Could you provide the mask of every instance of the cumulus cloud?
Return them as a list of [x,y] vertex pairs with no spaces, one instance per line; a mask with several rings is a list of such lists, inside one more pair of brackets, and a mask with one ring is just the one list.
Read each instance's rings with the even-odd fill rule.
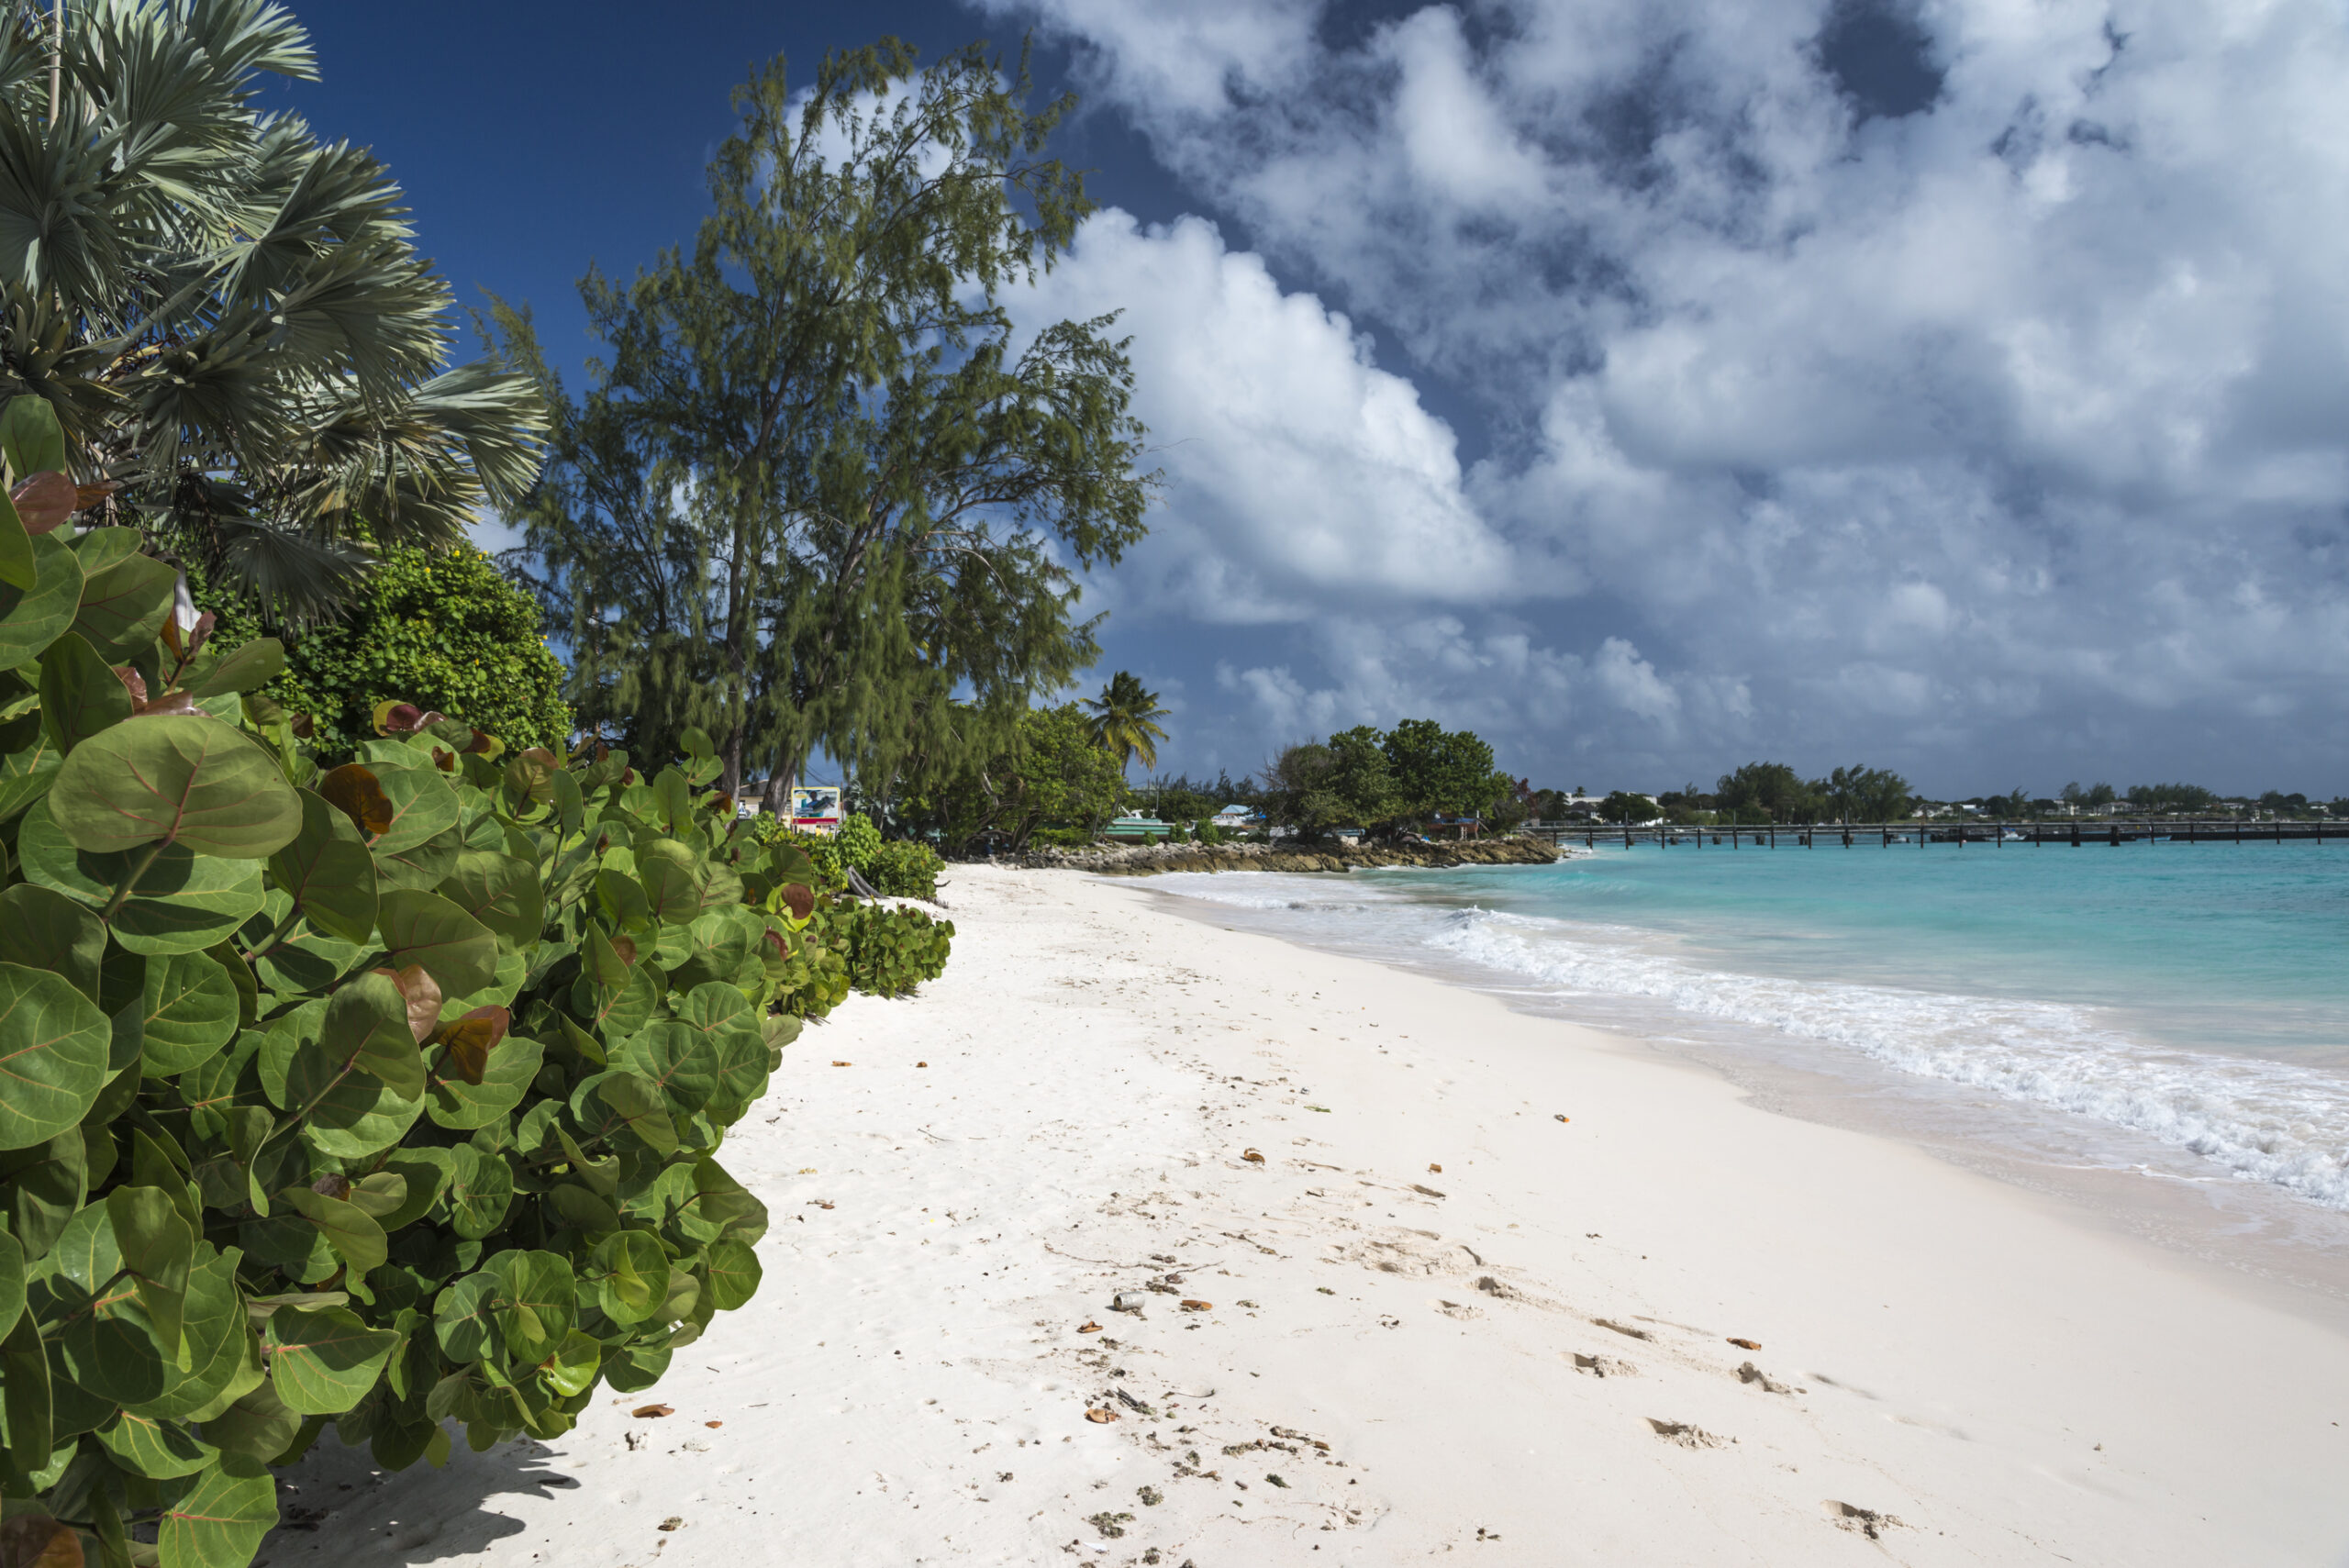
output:
[[[1397,704],[1485,715],[1534,768],[1598,751],[1702,777],[1762,747],[1803,765],[1890,761],[1935,788],[2051,787],[2078,766],[2202,775],[2218,784],[2349,790],[2343,674],[2349,654],[2349,275],[2337,265],[2349,219],[2349,32],[2326,0],[1505,0],[1416,7],[1364,30],[1305,0],[1155,6],[1138,0],[975,0],[1071,41],[1087,86],[1131,120],[1201,204],[1246,232],[1256,253],[1230,250],[1208,224],[1096,226],[1065,297],[1130,305],[1151,423],[1179,440],[1159,574],[1119,608],[1289,628],[1262,658],[1227,660],[1233,728],[1395,717]],[[1890,114],[1833,29],[1867,12],[1918,46],[1896,65],[1924,87]],[[1476,411],[1470,467],[1406,375]]]

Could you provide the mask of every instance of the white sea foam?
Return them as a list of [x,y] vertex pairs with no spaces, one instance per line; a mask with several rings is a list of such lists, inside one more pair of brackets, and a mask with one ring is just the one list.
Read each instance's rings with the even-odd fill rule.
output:
[[1442,951],[1574,993],[1652,999],[1680,1012],[1852,1049],[1895,1069],[1957,1083],[2143,1132],[2208,1159],[2243,1177],[2269,1182],[2335,1208],[2349,1208],[2349,1085],[2285,1062],[2151,1048],[2099,1023],[2091,1010],[2070,1006],[1820,983],[1705,970],[1649,948],[1579,940],[1559,923],[1474,909],[1451,912],[1425,940]]
[[1673,1016],[1859,1053],[1883,1065],[2130,1129],[2208,1159],[2238,1176],[2272,1184],[2331,1207],[2349,1209],[2349,1084],[2287,1062],[2161,1048],[2131,1038],[2090,1007],[1809,981],[1710,970],[1662,950],[1653,933],[1473,909],[1443,909],[1362,887],[1297,888],[1289,877],[1229,874],[1158,878],[1163,890],[1216,904],[1299,917],[1301,933],[1390,951],[1417,947],[1564,995],[1602,1001],[1610,1014],[1629,1006],[1651,1021]]

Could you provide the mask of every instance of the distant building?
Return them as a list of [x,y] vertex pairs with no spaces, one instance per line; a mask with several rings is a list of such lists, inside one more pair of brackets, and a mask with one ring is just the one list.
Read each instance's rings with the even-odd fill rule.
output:
[[1244,803],[1231,803],[1222,807],[1210,820],[1219,829],[1246,831],[1261,826],[1263,821],[1262,812]]

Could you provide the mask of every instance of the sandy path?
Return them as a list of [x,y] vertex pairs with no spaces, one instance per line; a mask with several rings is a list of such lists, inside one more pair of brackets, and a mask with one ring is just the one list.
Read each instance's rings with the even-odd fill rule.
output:
[[[718,1320],[653,1393],[600,1406],[575,1433],[384,1478],[328,1437],[286,1500],[308,1512],[263,1551],[271,1564],[836,1564],[1406,1562],[1458,1551],[1501,1563],[2335,1563],[2349,1551],[2349,1340],[2313,1313],[1894,1143],[1762,1113],[1721,1082],[1611,1037],[1512,1014],[1492,998],[1163,914],[1139,886],[957,867],[953,967],[916,1000],[852,1002],[803,1039],[723,1157],[773,1207],[759,1297]],[[675,1407],[657,1421],[626,1413],[647,1398]]]

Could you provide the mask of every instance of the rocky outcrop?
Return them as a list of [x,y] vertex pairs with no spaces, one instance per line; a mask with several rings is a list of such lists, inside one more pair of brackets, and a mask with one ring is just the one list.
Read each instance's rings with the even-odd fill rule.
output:
[[1307,873],[1340,873],[1373,867],[1453,868],[1478,865],[1548,864],[1563,857],[1564,851],[1534,838],[1506,837],[1486,840],[1446,844],[1325,845],[1299,848],[1261,844],[1124,846],[1075,851],[1043,851],[1030,854],[1027,863],[1075,869],[1106,875],[1147,875],[1169,873],[1239,871]]

